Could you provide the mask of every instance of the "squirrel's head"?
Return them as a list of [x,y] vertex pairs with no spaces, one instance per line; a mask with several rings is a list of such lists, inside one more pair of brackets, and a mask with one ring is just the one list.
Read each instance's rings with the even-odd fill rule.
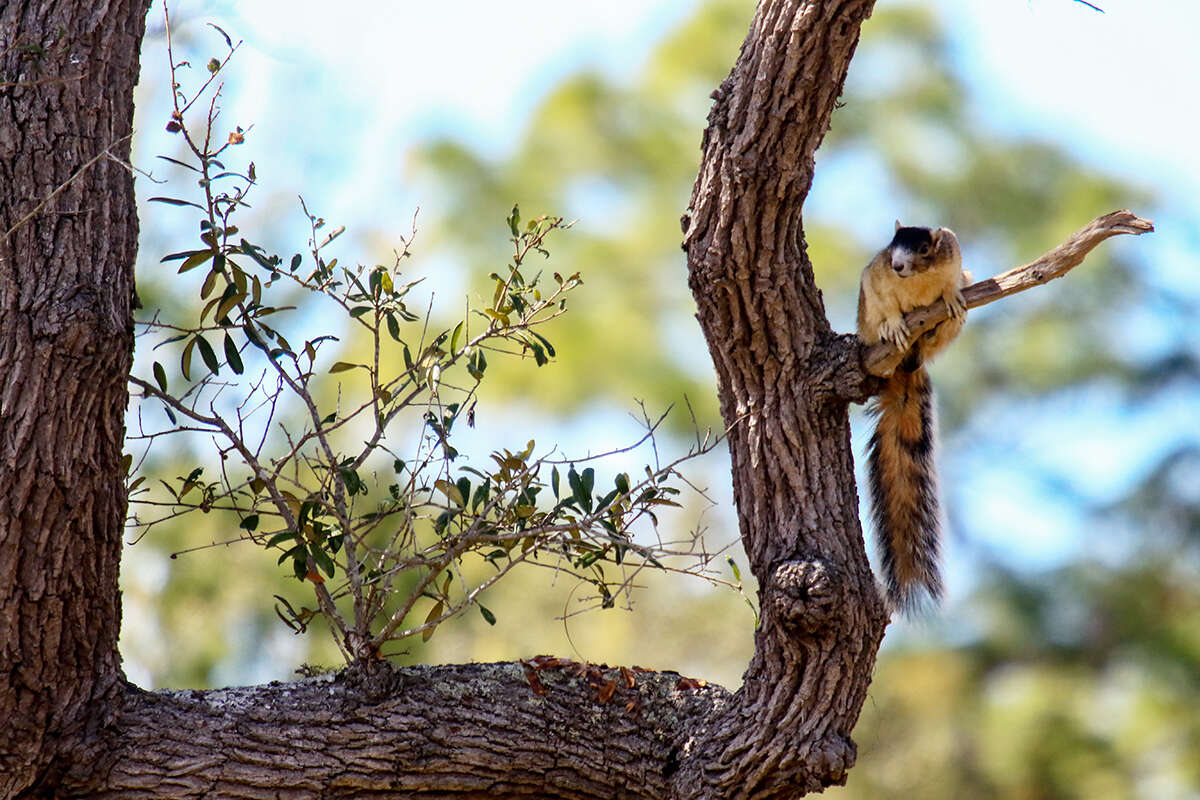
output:
[[891,266],[899,277],[908,277],[944,264],[948,261],[961,264],[961,251],[955,234],[949,228],[904,227],[897,221],[893,239],[887,248]]

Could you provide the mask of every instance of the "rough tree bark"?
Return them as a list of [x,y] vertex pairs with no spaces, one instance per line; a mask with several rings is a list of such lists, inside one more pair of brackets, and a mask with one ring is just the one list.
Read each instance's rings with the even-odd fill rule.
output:
[[96,731],[114,710],[123,688],[117,644],[121,612],[117,580],[126,504],[121,460],[132,344],[133,265],[138,232],[132,181],[122,166],[102,153],[127,160],[146,0],[60,0],[56,2],[7,0],[0,10],[0,248],[0,540],[0,726],[0,798],[57,781],[57,757],[86,758]]
[[829,326],[806,252],[800,211],[813,179],[813,155],[826,132],[871,0],[852,2],[761,2],[736,66],[716,92],[702,147],[701,169],[683,225],[691,286],[717,374],[722,413],[729,427],[734,490],[743,543],[760,587],[762,622],[744,684],[725,713],[715,718],[681,775],[698,796],[784,798],[842,781],[856,754],[850,734],[862,705],[887,619],[863,548],[845,399],[839,397],[826,369],[838,340]]
[[[122,436],[132,338],[133,259],[137,230],[130,173],[117,162],[126,158],[146,0],[8,1],[0,18],[0,281],[0,657],[0,797],[193,798],[339,797],[784,798],[842,782],[856,755],[850,734],[864,700],[886,616],[863,550],[846,406],[869,395],[890,353],[865,352],[857,338],[831,332],[805,250],[800,211],[812,179],[814,153],[826,131],[871,0],[761,0],[738,62],[714,96],[700,172],[683,228],[691,284],[716,368],[723,415],[729,424],[734,485],[743,542],[760,586],[762,622],[743,688],[735,693],[661,675],[552,662],[394,669],[385,664],[292,683],[214,691],[142,691],[124,682],[116,646],[120,609],[116,578],[124,514]],[[1110,232],[1139,232],[1123,217]],[[46,49],[35,61],[23,44]],[[936,322],[937,306],[916,313]]]

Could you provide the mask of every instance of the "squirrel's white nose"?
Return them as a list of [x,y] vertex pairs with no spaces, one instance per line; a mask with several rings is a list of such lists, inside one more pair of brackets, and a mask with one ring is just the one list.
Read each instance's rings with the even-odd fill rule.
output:
[[898,249],[892,253],[891,260],[892,266],[895,272],[903,276],[907,273],[912,265],[911,253]]

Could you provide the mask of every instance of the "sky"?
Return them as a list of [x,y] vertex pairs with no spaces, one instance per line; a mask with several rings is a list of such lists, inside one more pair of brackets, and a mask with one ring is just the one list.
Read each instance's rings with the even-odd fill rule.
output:
[[[690,15],[695,0],[576,0],[557,3],[509,2],[375,2],[334,11],[318,0],[181,0],[170,5],[177,38],[219,43],[202,25],[212,21],[245,42],[237,57],[236,85],[227,91],[224,114],[227,121],[251,121],[261,177],[291,196],[316,184],[327,188],[322,214],[352,228],[393,217],[396,230],[407,230],[423,189],[407,179],[406,153],[422,140],[448,134],[498,159],[517,143],[528,115],[559,80],[582,68],[598,68],[616,78],[633,76],[659,39]],[[1200,130],[1200,50],[1193,41],[1200,26],[1200,3],[1171,0],[1097,0],[1103,15],[1074,0],[934,0],[953,35],[954,54],[977,99],[973,112],[997,130],[1055,140],[1087,163],[1159,194],[1168,213],[1155,220],[1159,232],[1135,243],[1162,282],[1182,283],[1196,290],[1194,254],[1200,247],[1200,157],[1195,131]],[[980,534],[995,548],[1016,544],[1031,564],[1051,565],[1079,546],[1078,537],[1064,536],[1063,510],[1024,503],[1037,487],[990,486],[984,480],[971,493],[981,517],[1008,521]],[[1166,397],[1167,413],[1152,424],[1131,424],[1109,441],[1088,440],[1078,425],[1056,425],[1050,433],[1085,448],[1046,447],[1025,457],[1053,460],[1083,453],[1094,485],[1104,486],[1131,441],[1146,442],[1195,416],[1189,403]],[[169,152],[171,143],[153,106],[139,102],[135,159],[147,165],[155,153]],[[143,56],[143,92],[150,92],[166,61],[161,43],[150,42]],[[819,197],[819,181],[811,203],[828,214],[843,213],[835,199]],[[594,418],[582,431],[610,427],[612,414]],[[161,0],[156,0],[150,24],[161,25]],[[890,209],[876,209],[890,224]]]
[[[517,144],[531,111],[562,78],[582,68],[600,69],[615,78],[632,77],[660,38],[689,16],[697,0],[578,0],[554,4],[470,2],[453,3],[379,2],[333,13],[316,0],[235,2],[228,0],[181,0],[171,5],[177,37],[211,43],[215,55],[220,39],[203,24],[212,21],[244,41],[225,101],[225,119],[254,125],[250,142],[258,153],[259,174],[293,206],[295,193],[321,191],[322,215],[348,226],[408,231],[415,211],[435,201],[436,188],[418,183],[406,158],[412,146],[436,136],[450,136],[485,154],[500,159]],[[1153,250],[1156,280],[1189,286],[1193,253],[1200,248],[1200,152],[1193,133],[1200,128],[1200,52],[1191,38],[1200,27],[1200,3],[1171,0],[1105,0],[1103,15],[1074,0],[933,0],[952,34],[954,56],[973,91],[974,113],[992,129],[1058,141],[1082,161],[1162,197],[1171,217],[1158,219],[1154,241],[1116,242],[1111,246]],[[891,225],[895,208],[864,209],[858,192],[823,192],[819,172],[808,213],[834,217],[863,237]],[[148,120],[140,103],[138,149],[145,162],[173,145],[158,120]],[[152,77],[166,53],[154,42],[144,54],[143,73]],[[979,277],[1014,265],[987,264],[973,268]],[[156,1],[151,24],[161,26],[161,0]],[[883,0],[879,8],[903,3]]]
[[[401,154],[414,140],[447,130],[497,155],[514,142],[530,109],[560,78],[583,65],[599,66],[612,76],[632,75],[657,40],[692,10],[695,0],[577,0],[555,4],[471,2],[448,3],[378,2],[331,13],[327,3],[310,0],[256,0],[252,3],[182,1],[173,5],[173,15],[182,22],[216,21],[247,42],[240,60],[242,110],[261,107],[292,72],[310,76],[314,89],[336,87],[336,100],[324,91],[287,99],[295,115],[275,122],[282,128],[305,116],[319,116],[330,101],[357,113],[358,123],[316,146],[352,145],[359,162],[349,169],[367,172],[379,159]],[[1192,207],[1200,181],[1200,153],[1191,134],[1200,122],[1200,105],[1194,101],[1200,61],[1193,34],[1200,29],[1200,4],[1175,0],[1103,0],[1103,15],[1074,0],[936,0],[955,35],[957,57],[990,103],[979,112],[992,124],[1018,132],[1044,133],[1072,142],[1074,151],[1100,165],[1144,174],[1148,181],[1164,184]],[[152,19],[162,12],[158,1]]]

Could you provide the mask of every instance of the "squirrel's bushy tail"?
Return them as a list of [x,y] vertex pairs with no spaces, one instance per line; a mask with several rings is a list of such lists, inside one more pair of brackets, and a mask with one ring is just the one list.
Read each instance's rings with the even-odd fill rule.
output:
[[878,416],[875,430],[868,447],[868,477],[872,502],[872,513],[889,600],[894,608],[908,614],[919,608],[925,594],[934,601],[940,600],[942,593],[939,562],[941,516],[939,506],[934,451],[936,428],[932,388],[927,370],[923,366],[911,364],[911,356],[893,374],[871,410]]

